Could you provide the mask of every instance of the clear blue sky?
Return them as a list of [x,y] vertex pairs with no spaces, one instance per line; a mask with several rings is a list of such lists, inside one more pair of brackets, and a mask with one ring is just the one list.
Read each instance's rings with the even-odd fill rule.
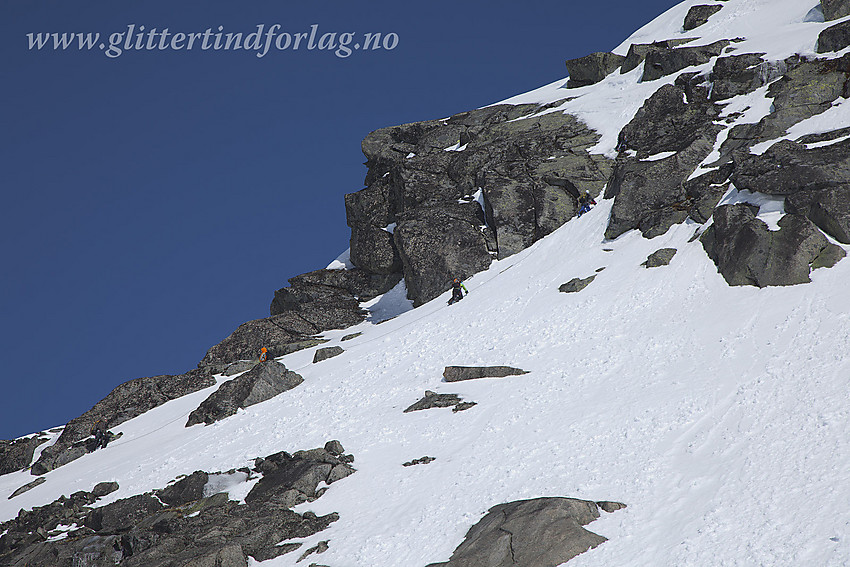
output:
[[[0,210],[0,343],[3,410],[0,414],[0,438],[8,439],[64,423],[87,410],[119,383],[142,376],[183,373],[195,367],[206,351],[245,321],[266,316],[273,293],[294,275],[323,267],[349,246],[342,195],[361,189],[365,171],[359,143],[369,131],[394,124],[443,117],[491,103],[564,77],[564,60],[614,48],[633,31],[678,2],[671,0],[580,2],[472,0],[411,3],[384,0],[297,2],[283,0],[203,1],[26,0],[4,2],[0,8],[0,189],[4,193]],[[192,50],[170,48],[173,34],[197,32],[250,33],[260,25],[281,24],[280,32],[340,32],[398,34],[394,50],[356,51],[345,59],[328,50],[275,50],[259,59],[254,51]],[[172,33],[153,37],[154,50],[126,51],[112,59],[102,50],[29,49],[28,33],[98,33],[107,48],[110,34],[126,32],[130,24]]]

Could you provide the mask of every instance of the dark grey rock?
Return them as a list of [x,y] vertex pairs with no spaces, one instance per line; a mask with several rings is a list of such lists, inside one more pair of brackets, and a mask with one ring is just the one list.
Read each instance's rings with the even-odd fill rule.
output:
[[567,283],[563,284],[559,287],[559,292],[570,293],[575,293],[580,291],[587,287],[591,282],[595,279],[596,275],[591,276],[583,279],[579,278],[574,278]]
[[677,250],[673,248],[662,248],[648,256],[647,260],[642,265],[647,268],[651,268],[669,265]]
[[710,219],[714,209],[725,194],[729,187],[728,179],[733,170],[733,164],[729,163],[718,168],[683,182],[688,206],[688,216],[699,224],[704,224]]
[[580,87],[598,83],[621,66],[626,57],[607,52],[596,52],[583,57],[566,61],[566,66],[569,73],[568,88]]
[[733,127],[721,148],[721,163],[731,160],[736,151],[747,149],[758,143],[783,137],[792,125],[828,110],[837,98],[850,96],[850,85],[847,80],[850,69],[850,54],[837,59],[820,59],[810,60],[804,57],[794,56],[778,63],[765,64],[772,74],[779,74],[780,78],[771,82],[766,95],[773,99],[772,112],[766,116],[757,124],[744,124]]
[[313,363],[317,363],[330,358],[343,354],[345,350],[338,346],[332,346],[318,349],[314,354]]
[[254,360],[242,360],[234,362],[228,365],[222,373],[225,376],[233,376],[241,373],[251,369],[257,364],[258,360],[256,359]]
[[348,334],[344,336],[339,340],[343,341],[346,341],[351,340],[360,336],[362,336],[363,332],[358,332],[356,333]]
[[400,219],[394,233],[395,241],[403,262],[408,295],[416,307],[431,300],[450,288],[451,282],[455,277],[464,279],[487,268],[492,260],[481,227],[483,220],[480,209],[476,203],[464,204],[455,203],[437,206],[421,207],[407,213]]
[[160,510],[164,507],[155,496],[148,494],[142,494],[117,501],[102,507],[93,510],[85,517],[85,525],[96,532],[102,532],[108,534],[114,534],[129,530],[139,521],[153,513]]
[[705,249],[729,285],[754,285],[759,287],[800,284],[809,282],[812,266],[821,255],[835,256],[836,252],[823,234],[807,219],[799,215],[787,214],[779,221],[780,231],[771,231],[764,222],[756,218],[759,209],[750,205],[721,205],[714,211],[714,223],[700,238]]
[[364,270],[378,274],[393,274],[402,272],[402,263],[391,233],[383,228],[368,226],[355,225],[352,229],[350,241],[350,259],[355,265]]
[[0,440],[0,475],[7,474],[27,468],[32,462],[35,449],[40,445],[48,441],[48,438],[38,435],[34,435],[29,437],[10,441]]
[[519,501],[499,505],[494,507],[475,525],[468,531],[464,540],[454,552],[448,562],[432,564],[428,567],[552,567],[562,564],[580,554],[603,543],[606,539],[587,530],[583,527],[600,516],[595,502],[553,497]]
[[634,44],[630,45],[626,58],[623,63],[620,70],[622,74],[628,73],[638,67],[645,59],[647,54],[653,51],[670,49],[693,41],[693,39],[676,39],[674,40],[664,40],[648,44]]
[[209,480],[209,476],[206,472],[200,471],[195,471],[194,473],[161,490],[156,492],[157,497],[165,504],[171,506],[180,505],[199,500],[203,498],[204,494],[204,488]]
[[404,410],[404,413],[429,409],[436,408],[450,407],[458,405],[463,400],[456,394],[439,394],[426,389],[424,397],[419,400]]
[[711,58],[719,56],[725,47],[730,44],[730,40],[721,40],[706,46],[682,47],[671,49],[652,49],[646,54],[644,70],[641,81],[652,81],[671,74],[691,66],[701,65],[709,62]]
[[850,45],[850,22],[846,21],[830,27],[824,30],[819,34],[817,43],[816,52],[821,53],[834,52],[839,51]]
[[705,24],[711,16],[722,9],[722,6],[717,4],[710,5],[697,5],[690,8],[685,18],[683,28],[686,32],[692,30]]
[[332,455],[337,456],[342,455],[345,451],[340,441],[336,440],[332,440],[325,443],[324,450]]
[[[200,490],[206,473],[197,472],[156,493],[173,504],[165,507],[153,494],[143,494],[120,500],[100,508],[90,509],[97,497],[92,493],[79,492],[30,511],[22,510],[14,520],[2,524],[4,535],[0,539],[0,565],[12,567],[69,566],[106,567],[120,564],[124,567],[246,567],[249,556],[258,561],[265,561],[299,548],[301,543],[281,543],[289,540],[306,538],[324,529],[339,517],[335,513],[320,517],[310,512],[298,514],[287,508],[278,496],[282,487],[273,485],[285,477],[286,488],[301,495],[301,501],[309,497],[302,490],[318,495],[314,470],[332,468],[325,482],[332,482],[353,473],[353,469],[320,448],[290,455],[283,453],[257,460],[256,472],[264,475],[260,482],[266,490],[252,491],[249,503],[239,504],[229,500],[225,493],[203,498]],[[65,540],[45,541],[59,524],[85,526],[71,530]],[[305,463],[309,464],[300,475],[291,469]]]
[[429,456],[423,456],[423,457],[416,459],[403,463],[403,467],[408,467],[417,465],[422,464],[428,464],[437,459]]
[[[632,151],[637,153],[636,158],[621,154],[617,161],[605,194],[606,198],[615,198],[605,235],[610,240],[632,229],[640,229],[646,238],[651,238],[663,234],[674,224],[682,222],[687,218],[691,202],[683,183],[713,150],[716,137],[721,128],[713,123],[720,112],[718,106],[708,100],[708,90],[686,81],[678,82],[674,85],[665,85],[653,94],[620,133],[619,148],[621,152]],[[649,161],[644,159],[665,152],[676,152],[666,158]]]
[[598,507],[607,513],[612,513],[619,510],[623,509],[627,507],[627,505],[623,503],[610,501],[601,501],[596,503]]
[[736,55],[718,58],[710,74],[712,85],[711,100],[717,101],[752,92],[777,78],[771,71],[771,67],[763,59],[763,53],[748,53],[746,54]]
[[821,5],[825,20],[830,21],[850,15],[850,0],[821,0]]
[[298,374],[288,370],[285,366],[273,360],[259,363],[251,370],[240,376],[224,383],[217,390],[201,403],[199,407],[190,414],[186,427],[201,423],[210,424],[236,413],[237,409],[247,407],[265,401],[302,383],[304,379]]
[[444,371],[443,375],[445,382],[453,382],[484,378],[497,377],[503,377],[521,375],[529,373],[528,371],[506,366],[473,367],[455,366],[447,366]]
[[15,490],[7,499],[11,499],[32,489],[46,482],[46,478],[40,477],[35,480],[28,483]]
[[842,184],[817,190],[807,191],[801,191],[788,196],[785,202],[785,207],[787,212],[804,215],[822,230],[840,242],[846,244],[850,244],[850,184]]
[[216,380],[205,370],[198,369],[179,376],[167,375],[136,379],[118,386],[90,410],[69,422],[54,445],[44,449],[31,470],[33,474],[40,475],[81,457],[88,452],[85,446],[78,444],[90,436],[92,427],[98,420],[102,420],[108,428],[114,427],[145,412],[169,401],[214,385]]
[[453,407],[452,411],[455,413],[462,411],[465,411],[477,405],[477,402],[460,402]]
[[109,481],[99,483],[93,488],[91,492],[96,498],[100,498],[118,490],[120,485],[116,482]]
[[[367,164],[366,188],[346,197],[347,222],[352,229],[352,263],[367,271],[396,270],[395,253],[400,257],[409,297],[416,307],[447,290],[453,277],[467,277],[489,266],[492,254],[502,259],[515,253],[558,228],[576,214],[576,199],[582,190],[598,196],[611,171],[607,158],[586,152],[600,137],[574,117],[558,112],[535,114],[564,102],[559,100],[550,105],[498,105],[455,115],[446,120],[427,121],[386,128],[368,134],[362,145]],[[470,197],[483,187],[483,208]],[[393,240],[389,243],[386,228],[395,222]],[[460,151],[444,151],[452,146],[464,148]]]

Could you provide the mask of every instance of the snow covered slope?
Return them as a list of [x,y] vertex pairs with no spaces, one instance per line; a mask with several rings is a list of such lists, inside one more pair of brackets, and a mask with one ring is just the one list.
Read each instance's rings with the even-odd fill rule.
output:
[[[188,415],[213,388],[172,401],[112,429],[124,435],[107,447],[48,473],[45,483],[9,501],[5,497],[33,478],[27,471],[0,476],[0,520],[103,481],[116,480],[121,488],[100,502],[106,503],[166,485],[174,477],[197,470],[221,471],[250,465],[255,457],[318,446],[337,438],[354,457],[357,473],[333,484],[321,499],[296,509],[339,513],[341,519],[305,542],[304,549],[328,539],[331,547],[316,561],[336,567],[420,566],[447,559],[471,526],[496,504],[524,498],[560,496],[625,502],[629,507],[587,526],[610,541],[570,561],[569,566],[850,566],[850,336],[850,298],[843,287],[850,278],[850,260],[812,273],[812,284],[761,289],[728,286],[698,241],[689,242],[698,226],[690,220],[649,241],[634,230],[611,242],[603,239],[612,202],[604,202],[543,240],[466,281],[469,297],[447,307],[448,294],[388,321],[324,334],[345,353],[314,365],[312,348],[280,359],[306,379],[301,386],[209,426],[184,427]],[[723,37],[747,37],[737,50],[768,52],[771,58],[811,52],[821,29],[813,3],[796,0],[730,0],[706,25],[688,33],[707,43]],[[597,151],[612,152],[619,130],[663,80],[638,84],[639,69],[568,93],[555,84],[509,100],[541,102],[581,95],[559,109],[574,113],[604,134]],[[531,372],[522,376],[451,383],[441,380],[447,365],[511,365]],[[688,0],[641,29],[623,45],[682,36],[681,21],[694,0]],[[402,413],[427,390],[456,394],[478,405],[457,414],[445,409]],[[640,265],[652,252],[665,247],[678,249],[669,266],[648,269]],[[559,293],[561,283],[597,274],[595,280],[579,294]],[[261,563],[270,567],[294,566],[299,552]],[[429,464],[403,468],[402,463],[427,455],[437,459]],[[850,125],[814,122],[804,133]],[[243,497],[249,486],[235,486],[230,496]],[[364,334],[342,343],[341,336],[360,331]]]

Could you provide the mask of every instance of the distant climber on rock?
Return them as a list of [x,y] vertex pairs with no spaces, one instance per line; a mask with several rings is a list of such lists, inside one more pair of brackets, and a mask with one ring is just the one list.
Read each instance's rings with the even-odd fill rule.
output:
[[578,201],[579,209],[577,215],[579,217],[590,210],[592,206],[596,205],[596,202],[590,194],[589,191],[585,191],[579,198]]
[[105,448],[110,440],[110,435],[106,422],[99,418],[92,427],[90,432],[94,437],[93,447],[89,450],[93,451],[99,448]]
[[459,278],[454,278],[452,285],[452,296],[448,303],[450,305],[457,301],[461,300],[464,296],[464,291],[467,295],[469,292],[465,287],[463,283]]
[[268,351],[266,347],[262,347],[261,350],[259,358],[259,362],[266,362],[268,359]]

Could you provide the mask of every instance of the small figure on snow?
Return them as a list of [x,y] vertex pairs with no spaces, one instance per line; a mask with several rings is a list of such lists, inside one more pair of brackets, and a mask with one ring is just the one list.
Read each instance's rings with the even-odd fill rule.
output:
[[450,305],[457,301],[461,300],[464,296],[464,291],[467,295],[469,292],[465,287],[463,283],[459,278],[454,278],[452,285],[452,296],[448,303]]
[[577,215],[579,217],[590,210],[592,206],[596,205],[596,202],[590,194],[589,191],[585,191],[579,198],[578,201],[579,209]]
[[268,359],[268,351],[266,347],[265,346],[261,348],[261,350],[259,358],[259,362],[266,362]]

